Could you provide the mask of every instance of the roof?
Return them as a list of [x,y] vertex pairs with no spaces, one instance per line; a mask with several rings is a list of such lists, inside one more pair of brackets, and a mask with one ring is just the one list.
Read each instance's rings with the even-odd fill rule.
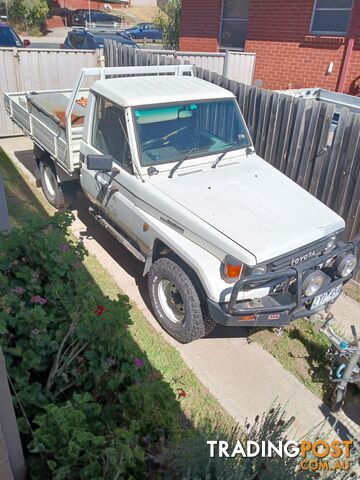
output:
[[224,98],[234,98],[234,95],[229,91],[223,88],[208,82],[192,76],[168,75],[163,75],[159,76],[149,76],[117,78],[101,80],[95,82],[92,87],[93,91],[124,107],[148,105],[166,103]]

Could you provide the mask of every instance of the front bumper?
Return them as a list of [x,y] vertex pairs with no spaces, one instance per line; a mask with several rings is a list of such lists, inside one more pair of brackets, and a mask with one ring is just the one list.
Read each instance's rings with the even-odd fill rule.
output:
[[[285,325],[298,318],[307,317],[325,309],[327,304],[312,309],[311,304],[314,298],[350,280],[359,269],[359,262],[354,272],[346,278],[336,278],[334,272],[329,271],[332,267],[327,267],[326,274],[332,279],[313,296],[307,297],[302,294],[303,275],[313,269],[318,268],[330,259],[344,253],[351,253],[358,255],[360,240],[360,233],[354,240],[348,243],[338,243],[336,248],[327,253],[289,268],[273,272],[241,278],[234,286],[228,303],[217,303],[208,299],[208,307],[210,316],[218,323],[228,326],[258,326],[277,327]],[[288,282],[293,279],[293,285],[291,289],[285,292],[277,293],[273,292],[260,299],[237,302],[238,294],[262,287],[270,287],[270,289],[279,284]]]

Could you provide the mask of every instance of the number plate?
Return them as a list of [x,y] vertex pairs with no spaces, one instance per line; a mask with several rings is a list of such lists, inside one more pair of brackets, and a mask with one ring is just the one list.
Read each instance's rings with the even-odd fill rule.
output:
[[338,285],[340,286],[335,287],[327,292],[324,293],[315,297],[312,303],[311,308],[312,309],[314,309],[328,303],[332,301],[340,295],[342,287],[342,285]]

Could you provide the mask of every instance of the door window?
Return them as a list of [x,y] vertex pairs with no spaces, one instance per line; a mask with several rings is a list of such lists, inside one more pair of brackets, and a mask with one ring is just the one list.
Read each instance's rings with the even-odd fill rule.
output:
[[92,143],[101,153],[113,156],[115,162],[130,173],[133,173],[131,155],[130,150],[124,109],[123,109],[102,97],[98,96],[96,100],[95,116],[94,117]]
[[77,32],[69,32],[69,41],[72,46],[76,49],[83,49],[85,46],[86,37],[82,34]]

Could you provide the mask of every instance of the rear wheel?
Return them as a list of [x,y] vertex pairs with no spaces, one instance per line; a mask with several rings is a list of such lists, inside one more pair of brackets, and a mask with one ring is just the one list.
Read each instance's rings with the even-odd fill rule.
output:
[[194,285],[191,279],[188,275],[179,265],[169,258],[161,258],[153,264],[148,276],[148,284],[151,302],[156,316],[161,326],[173,337],[181,343],[188,343],[205,336],[214,328],[215,323],[202,308],[200,298]]
[[74,202],[76,193],[76,188],[73,182],[58,183],[56,172],[51,160],[45,159],[40,160],[40,176],[42,189],[45,197],[51,205],[60,210],[69,207]]

